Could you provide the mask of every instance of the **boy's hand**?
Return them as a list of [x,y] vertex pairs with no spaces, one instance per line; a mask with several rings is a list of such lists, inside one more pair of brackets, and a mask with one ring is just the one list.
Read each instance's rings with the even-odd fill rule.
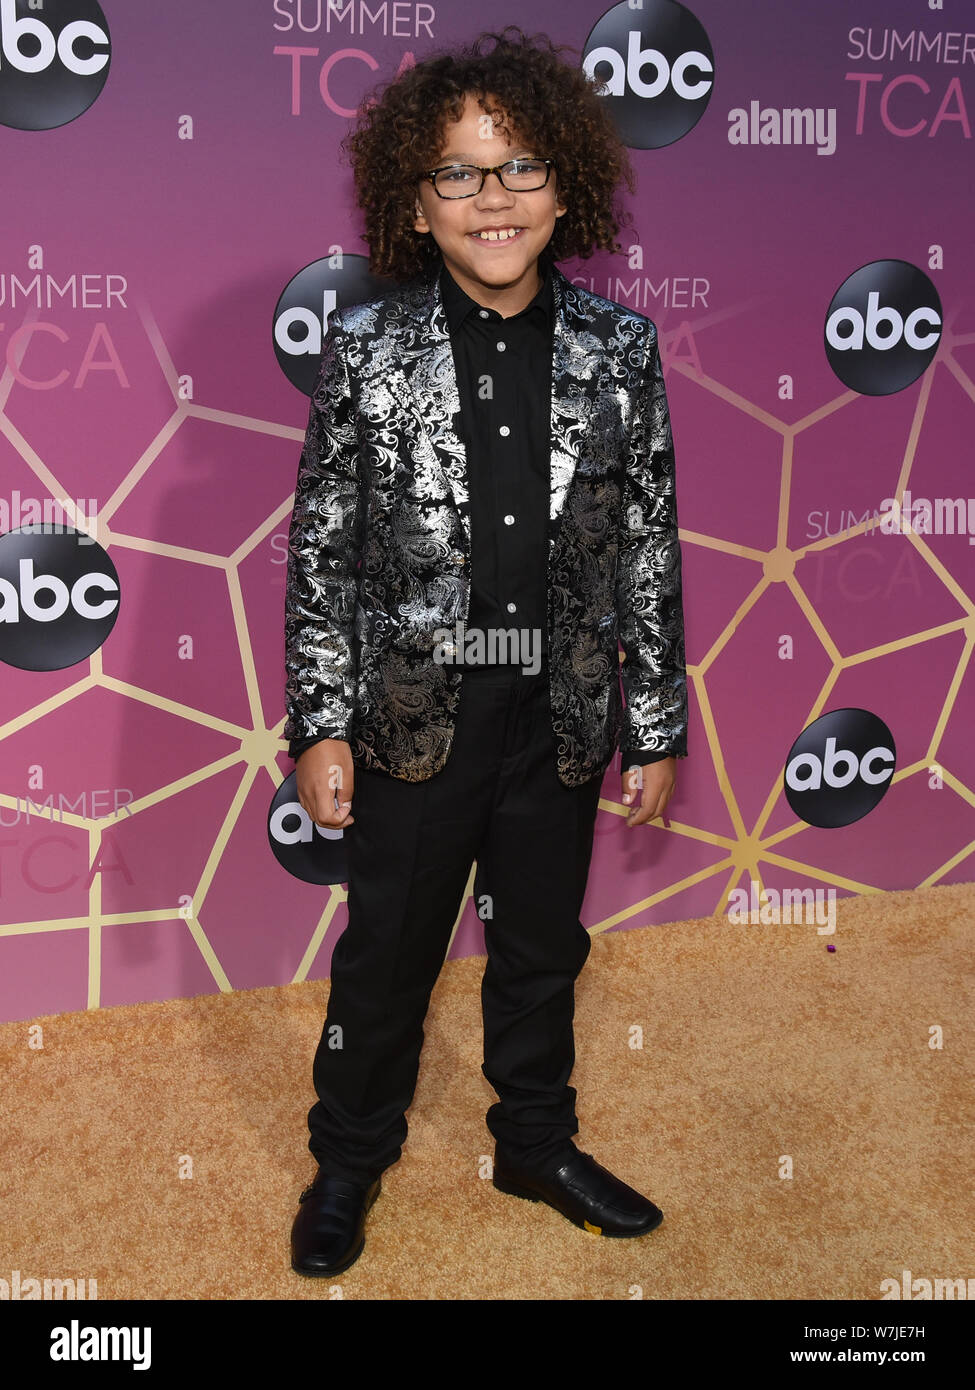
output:
[[631,767],[624,772],[622,780],[624,790],[623,801],[626,805],[635,802],[626,821],[628,827],[645,824],[662,815],[675,789],[677,758],[669,757],[647,765]]
[[354,767],[349,743],[341,740],[325,739],[312,745],[299,755],[296,765],[296,781],[299,802],[316,824],[330,828],[345,828],[355,822],[350,813],[354,784]]

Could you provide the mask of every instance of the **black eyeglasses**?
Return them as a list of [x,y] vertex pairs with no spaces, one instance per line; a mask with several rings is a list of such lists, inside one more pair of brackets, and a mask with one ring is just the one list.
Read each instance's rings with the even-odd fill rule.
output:
[[488,167],[460,164],[452,164],[417,175],[420,180],[429,181],[440,198],[453,199],[474,196],[480,192],[489,173],[496,174],[503,187],[511,191],[534,191],[543,187],[548,183],[551,171],[556,166],[552,159],[511,159],[500,165]]

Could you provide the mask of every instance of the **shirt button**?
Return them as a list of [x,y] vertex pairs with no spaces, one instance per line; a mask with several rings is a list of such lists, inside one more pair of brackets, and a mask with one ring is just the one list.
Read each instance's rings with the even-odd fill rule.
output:
[[499,432],[501,436],[506,437],[510,434],[510,430],[508,426],[504,425],[499,428]]
[[512,525],[515,519],[513,515],[509,514],[504,517],[504,521],[506,525]]
[[516,606],[513,602],[509,602],[506,606],[509,613],[514,613],[516,610]]
[[506,345],[503,341],[499,341],[496,345],[498,351],[501,352],[505,351]]
[[481,309],[479,312],[479,316],[485,319],[489,317],[489,314],[487,310]]

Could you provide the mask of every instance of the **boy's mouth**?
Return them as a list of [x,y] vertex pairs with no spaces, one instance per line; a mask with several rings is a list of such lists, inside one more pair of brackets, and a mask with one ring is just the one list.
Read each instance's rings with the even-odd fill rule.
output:
[[492,228],[467,234],[469,238],[479,244],[491,246],[506,245],[518,239],[525,229],[521,227],[510,227],[506,228]]

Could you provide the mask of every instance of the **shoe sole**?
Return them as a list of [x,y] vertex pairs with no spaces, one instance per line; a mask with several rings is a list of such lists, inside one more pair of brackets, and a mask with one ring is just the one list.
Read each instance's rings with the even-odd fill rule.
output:
[[534,1202],[543,1202],[577,1227],[593,1235],[612,1238],[633,1238],[647,1234],[658,1228],[664,1219],[662,1212],[647,1226],[637,1231],[618,1231],[596,1226],[583,1218],[577,1218],[568,1214],[543,1196],[536,1192],[495,1176],[492,1180],[494,1187],[503,1193]]
[[[362,1238],[354,1253],[341,1263],[337,1265],[324,1268],[304,1268],[291,1261],[291,1267],[293,1271],[307,1277],[330,1277],[344,1272],[356,1262],[363,1252],[365,1245],[365,1234]],[[381,1187],[366,1208],[366,1215],[372,1209],[382,1192]]]
[[361,1255],[365,1245],[364,1236],[358,1247],[351,1257],[335,1267],[310,1269],[300,1267],[292,1261],[291,1266],[294,1271],[306,1277],[329,1277],[342,1273],[354,1264]]

